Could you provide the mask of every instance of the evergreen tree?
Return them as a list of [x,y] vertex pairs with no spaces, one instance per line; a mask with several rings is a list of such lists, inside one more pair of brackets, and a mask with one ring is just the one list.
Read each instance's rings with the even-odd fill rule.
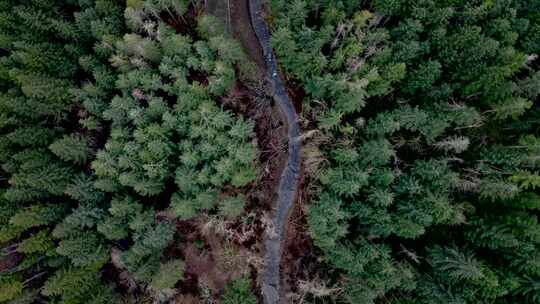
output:
[[74,304],[81,303],[93,303],[98,304],[103,303],[114,303],[119,301],[112,288],[101,282],[99,278],[99,273],[83,268],[67,268],[59,270],[50,278],[46,282],[41,292],[44,296],[61,299],[62,303],[70,303]]
[[70,136],[65,136],[61,139],[56,141],[48,147],[54,154],[60,158],[65,161],[69,161],[73,162],[77,164],[85,164],[89,158],[92,151],[87,140],[83,138],[72,135]]
[[257,299],[251,290],[250,281],[246,278],[240,278],[231,282],[226,286],[222,301],[225,304],[253,304],[257,303]]
[[181,260],[170,260],[165,263],[160,265],[158,272],[155,274],[150,283],[151,288],[158,290],[162,290],[169,289],[173,288],[178,281],[183,279],[183,275],[185,266]]

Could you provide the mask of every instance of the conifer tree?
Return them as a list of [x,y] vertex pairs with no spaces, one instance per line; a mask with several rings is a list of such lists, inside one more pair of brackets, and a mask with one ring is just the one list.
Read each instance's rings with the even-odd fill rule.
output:
[[87,140],[81,137],[73,136],[65,136],[61,139],[56,141],[49,146],[49,148],[54,154],[60,158],[65,161],[69,161],[73,162],[77,164],[82,164],[86,163],[89,158],[92,151]]

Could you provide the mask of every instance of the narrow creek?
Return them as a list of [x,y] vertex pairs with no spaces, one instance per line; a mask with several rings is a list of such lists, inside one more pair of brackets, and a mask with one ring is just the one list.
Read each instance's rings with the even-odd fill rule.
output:
[[271,33],[264,17],[263,6],[264,0],[249,0],[249,8],[252,26],[263,51],[266,67],[267,77],[270,83],[273,97],[283,115],[286,119],[288,147],[287,163],[281,175],[277,193],[277,200],[275,204],[275,214],[272,222],[274,230],[267,237],[265,241],[265,267],[262,279],[262,290],[264,304],[273,304],[282,303],[280,284],[281,279],[280,268],[285,228],[289,212],[294,204],[297,194],[300,174],[301,158],[301,149],[300,130],[298,116],[285,88],[284,82],[279,73],[275,55],[270,43]]

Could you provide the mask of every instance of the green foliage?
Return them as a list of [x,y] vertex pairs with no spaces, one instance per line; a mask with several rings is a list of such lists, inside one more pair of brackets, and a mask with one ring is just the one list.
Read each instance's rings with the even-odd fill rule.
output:
[[[56,161],[48,154],[41,150],[25,150],[14,156],[12,162],[5,166],[6,171],[12,173],[10,180],[9,180],[11,187],[6,191],[5,198],[14,201],[28,201],[29,198],[45,198],[54,195],[62,195],[73,176],[74,172],[72,168]],[[22,193],[24,191],[28,193]]]
[[222,304],[253,304],[257,303],[257,299],[253,293],[251,289],[251,281],[247,278],[239,278],[227,284],[222,300]]
[[[333,0],[271,0],[268,5],[273,47],[282,71],[296,97],[305,96],[301,115],[306,131],[314,129],[322,141],[305,141],[305,145],[319,145],[320,170],[305,179],[309,182],[309,230],[324,270],[320,277],[341,289],[335,300],[348,303],[536,303],[540,301],[540,226],[538,222],[540,146],[538,127],[540,6],[536,1],[514,0],[467,1],[403,0],[349,1]],[[237,77],[249,69],[240,44],[232,39],[218,18],[198,14],[201,2],[166,0],[133,0],[31,1],[8,0],[0,5],[0,239],[9,258],[13,253],[23,258],[0,277],[0,303],[116,303],[120,298],[102,277],[103,267],[115,267],[130,285],[167,298],[184,275],[184,263],[164,254],[185,237],[176,234],[175,219],[190,220],[206,213],[233,220],[242,214],[257,174],[253,123],[227,110],[222,102],[237,96]],[[257,303],[249,280],[241,277],[226,286],[222,303]],[[112,245],[122,250],[110,264]]]
[[90,204],[90,205],[99,203],[104,200],[104,193],[100,191],[94,187],[94,177],[85,174],[81,174],[76,176],[66,188],[65,193],[67,195],[73,199],[86,204]]
[[97,234],[89,232],[81,232],[65,238],[61,241],[56,249],[57,253],[70,259],[73,265],[79,267],[94,267],[99,268],[108,261],[110,255],[102,239]]
[[150,283],[151,288],[157,290],[161,290],[173,288],[175,284],[179,281],[183,279],[185,265],[183,261],[179,260],[170,260],[165,263],[161,264],[157,273],[153,277]]
[[324,248],[330,248],[335,247],[338,240],[347,234],[347,229],[343,222],[351,216],[346,211],[342,210],[342,206],[343,202],[337,198],[325,193],[323,193],[318,201],[313,203],[310,207],[309,218],[309,224],[312,236],[319,247]]
[[99,273],[85,268],[67,268],[59,270],[50,278],[46,281],[41,293],[46,296],[61,299],[62,303],[76,304],[81,303],[87,303],[102,304],[119,302],[112,288],[100,282]]
[[[113,126],[112,135],[104,150],[100,151],[92,165],[98,177],[96,185],[105,191],[114,192],[119,186],[130,187],[141,195],[154,196],[163,191],[167,181],[174,176],[180,191],[181,200],[197,200],[197,194],[210,187],[222,187],[229,184],[239,188],[255,180],[256,172],[253,163],[255,157],[254,146],[248,141],[252,134],[252,124],[236,117],[217,106],[212,99],[226,94],[232,87],[235,77],[233,66],[243,58],[238,44],[222,34],[206,33],[206,39],[193,41],[188,37],[177,34],[165,24],[159,24],[160,38],[156,39],[130,35],[117,45],[117,52],[113,61],[121,73],[116,85],[123,95],[114,97],[109,108],[103,112],[104,118],[111,121]],[[190,73],[203,75],[208,82],[208,86],[203,86],[198,79],[191,79]],[[144,7],[137,10],[144,19],[148,12]],[[164,99],[176,101],[168,105]],[[202,23],[209,22],[207,18],[200,19]],[[158,96],[163,92],[167,95],[163,98]],[[237,135],[237,129],[245,132]],[[146,108],[138,103],[147,103]],[[185,213],[195,215],[195,211]],[[127,131],[134,125],[133,131]]]
[[[286,2],[275,0],[270,2],[275,15],[276,29],[272,36],[272,43],[285,70],[305,84],[306,91],[312,95],[314,101],[324,100],[326,107],[318,103],[313,104],[320,121],[328,121],[328,118],[360,111],[365,105],[365,99],[372,95],[381,95],[387,92],[391,83],[403,77],[396,66],[380,71],[367,60],[373,56],[378,57],[389,50],[384,38],[388,35],[386,31],[367,31],[369,23],[374,21],[375,16],[367,11],[360,11],[358,3],[352,3],[345,9],[343,5],[337,6],[331,1],[319,1],[311,3],[303,1]],[[324,21],[321,25],[307,26],[310,13],[319,12]]]
[[19,281],[13,278],[10,279],[0,278],[0,302],[4,302],[15,299],[18,296],[22,293],[24,287],[22,282]]
[[54,247],[53,239],[49,231],[43,230],[22,241],[17,248],[17,251],[23,253],[27,254],[38,253],[47,253],[51,251]]
[[535,189],[539,187],[540,187],[540,177],[538,174],[534,173],[528,171],[520,170],[510,177],[510,181],[511,181],[518,184],[520,188],[525,189]]
[[493,110],[497,119],[505,119],[509,117],[516,119],[526,112],[526,110],[530,108],[533,104],[532,101],[527,100],[523,98],[516,98],[508,100],[503,103],[496,105]]
[[461,252],[456,248],[448,248],[436,247],[430,250],[430,261],[434,268],[445,273],[451,281],[459,282],[463,280],[468,281],[479,281],[485,278],[485,276],[482,272],[482,266],[474,257],[470,252]]
[[219,204],[219,214],[227,218],[235,218],[241,215],[244,211],[245,203],[246,203],[246,199],[244,195],[238,195],[233,197],[229,197],[223,200]]
[[142,211],[142,206],[130,197],[121,198],[117,197],[112,200],[109,210],[110,216],[108,216],[98,224],[97,229],[104,237],[110,240],[119,240],[128,237],[128,225],[140,215]]
[[212,209],[218,201],[217,192],[211,190],[209,191],[201,192],[197,194],[194,198],[190,199],[186,199],[177,194],[174,194],[171,200],[171,206],[173,210],[177,216],[183,219],[188,219],[196,216],[203,211]]
[[[173,240],[174,234],[174,226],[169,223],[154,223],[153,219],[142,213],[135,217],[129,226],[134,232],[133,238],[135,243],[126,251],[122,253],[121,260],[127,269],[137,281],[144,283],[151,283],[153,279],[159,280],[165,274],[159,274],[160,266],[160,258],[165,248],[170,245]],[[166,278],[162,278],[173,280],[173,278]]]
[[129,57],[133,57],[142,60],[147,60],[153,62],[158,62],[161,58],[161,52],[159,47],[157,43],[147,38],[142,37],[136,34],[126,34],[123,38],[123,40],[117,43],[117,49],[121,51],[125,56]]
[[49,146],[49,148],[54,154],[60,158],[65,161],[69,161],[73,162],[77,164],[82,164],[86,163],[92,151],[87,140],[81,137],[74,135],[69,136],[65,135],[62,139],[56,141]]
[[164,11],[168,12],[170,14],[175,14],[181,17],[187,10],[188,1],[184,0],[177,1],[171,0],[151,0],[149,1],[144,1],[144,6],[145,10],[149,12],[154,14],[158,14]]
[[17,237],[27,229],[45,226],[54,223],[62,218],[65,213],[65,207],[61,205],[57,206],[53,205],[49,206],[34,205],[16,212],[2,228],[6,232],[1,234],[0,241],[5,242]]
[[[78,274],[81,279],[68,275],[64,282],[74,284],[44,294],[51,297],[38,297],[37,293],[43,283],[56,269],[64,267],[71,262],[57,254],[57,250],[77,261],[92,259],[88,247],[95,244],[85,242],[86,234],[80,234],[81,239],[77,241],[70,236],[83,231],[73,232],[86,224],[76,222],[85,218],[81,213],[65,218],[79,203],[98,203],[104,198],[88,181],[92,179],[84,168],[75,168],[72,164],[83,165],[92,157],[93,149],[90,144],[98,134],[79,128],[78,120],[86,118],[97,111],[87,112],[83,104],[90,105],[89,99],[107,97],[107,90],[98,96],[82,95],[80,87],[85,83],[96,80],[97,90],[109,88],[111,76],[108,72],[108,54],[102,38],[112,43],[123,30],[123,25],[119,17],[123,9],[121,4],[106,0],[90,1],[10,1],[0,4],[0,47],[2,51],[0,57],[0,155],[2,180],[8,180],[9,186],[1,190],[0,241],[23,256],[19,263],[5,272],[14,272],[18,280],[2,281],[1,302],[9,300],[13,303],[31,303],[37,301],[71,303],[110,303],[115,301],[112,288],[102,295],[99,289],[77,285],[84,280],[95,286],[101,285],[98,273],[82,269]],[[61,246],[57,248],[58,243],[51,234],[52,228],[59,223],[66,228],[65,239],[60,241]],[[13,259],[11,254],[6,256],[7,260]],[[101,255],[102,262],[108,258]]]

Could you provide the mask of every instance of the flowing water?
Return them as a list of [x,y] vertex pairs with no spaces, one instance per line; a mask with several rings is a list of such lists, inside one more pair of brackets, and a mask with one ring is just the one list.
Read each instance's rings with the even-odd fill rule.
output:
[[279,186],[277,190],[277,199],[273,221],[273,231],[267,238],[265,242],[265,268],[262,279],[262,291],[265,304],[274,304],[282,302],[280,290],[280,267],[285,229],[289,212],[295,201],[298,189],[301,161],[301,149],[300,130],[297,113],[288,95],[283,81],[279,73],[275,55],[270,44],[271,35],[263,13],[263,0],[250,0],[249,7],[252,25],[261,46],[265,60],[267,74],[271,87],[273,96],[286,120],[287,124],[288,150],[287,163],[281,175]]

